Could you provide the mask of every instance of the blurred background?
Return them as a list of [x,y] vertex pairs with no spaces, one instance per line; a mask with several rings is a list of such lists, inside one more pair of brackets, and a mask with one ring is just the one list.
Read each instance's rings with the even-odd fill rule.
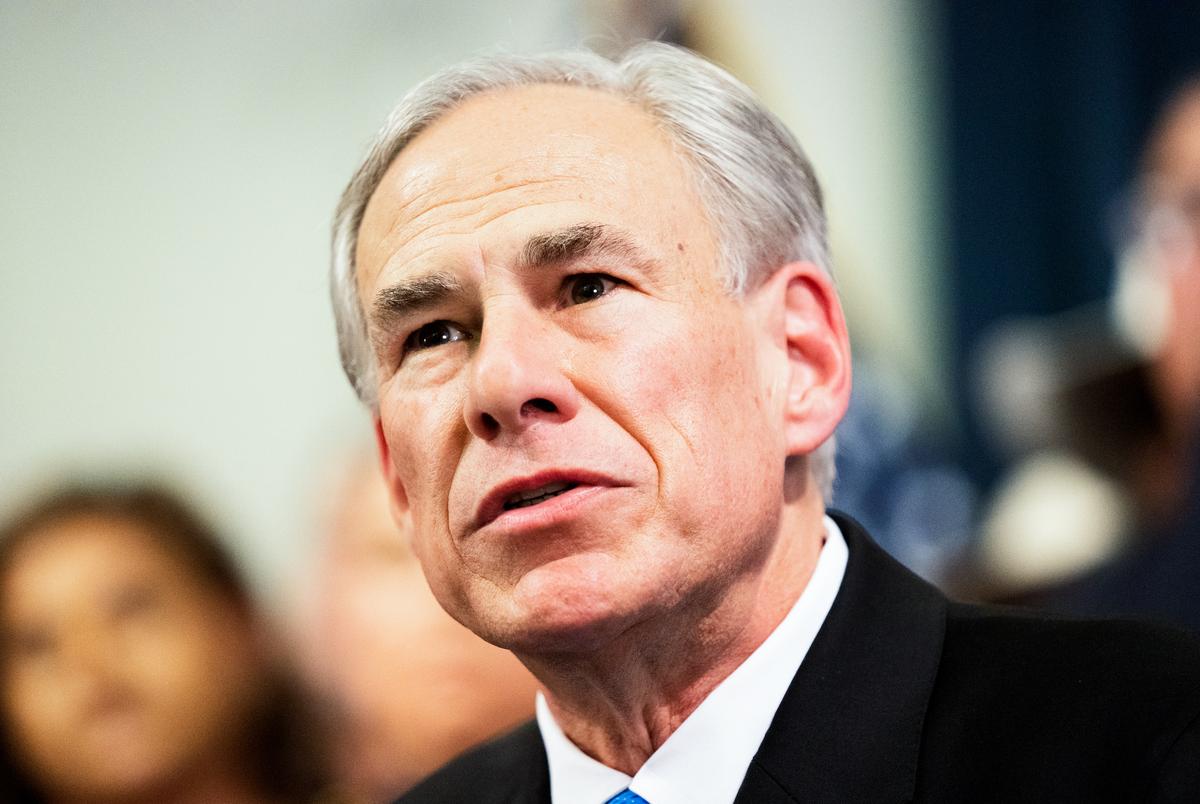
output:
[[[588,45],[609,53],[638,38],[664,38],[697,49],[748,82],[799,136],[826,189],[835,267],[857,350],[855,399],[840,436],[838,505],[862,519],[888,549],[921,574],[960,594],[1078,611],[1152,614],[1200,629],[1200,525],[1196,422],[1200,397],[1200,92],[1184,88],[1200,71],[1200,3],[814,0],[550,0],[335,2],[0,2],[0,519],[67,478],[154,478],[180,491],[216,523],[260,598],[307,640],[316,676],[333,685],[316,637],[341,615],[328,567],[405,561],[384,538],[336,548],[339,531],[370,529],[338,518],[371,430],[340,371],[326,289],[329,223],[334,205],[373,132],[402,93],[431,71],[481,51]],[[363,612],[391,605],[382,595],[345,606]]]

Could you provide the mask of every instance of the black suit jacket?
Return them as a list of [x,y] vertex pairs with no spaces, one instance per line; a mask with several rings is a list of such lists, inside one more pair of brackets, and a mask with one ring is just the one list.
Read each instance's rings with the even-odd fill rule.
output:
[[[1136,623],[1069,620],[951,602],[885,554],[852,519],[834,514],[850,548],[846,574],[831,611],[784,698],[742,784],[736,804],[847,802],[1200,802],[1200,641],[1182,631]],[[547,759],[536,724],[531,723],[457,759],[401,799],[403,803],[445,802],[550,804]]]

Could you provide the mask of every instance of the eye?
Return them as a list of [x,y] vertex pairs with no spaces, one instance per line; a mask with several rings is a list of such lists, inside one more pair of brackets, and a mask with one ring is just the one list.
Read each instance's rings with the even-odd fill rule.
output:
[[443,320],[438,320],[425,324],[409,335],[404,344],[406,351],[420,350],[468,339],[468,333],[450,322]]
[[10,642],[11,655],[16,658],[31,660],[35,660],[48,657],[56,650],[55,638],[46,630],[37,628],[37,630],[19,631],[14,635]]
[[617,280],[604,274],[580,274],[567,279],[567,293],[571,304],[582,304],[604,296],[617,286]]

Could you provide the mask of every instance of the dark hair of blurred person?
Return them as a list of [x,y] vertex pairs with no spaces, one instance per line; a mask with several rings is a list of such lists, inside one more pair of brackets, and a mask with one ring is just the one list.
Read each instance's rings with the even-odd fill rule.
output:
[[288,802],[313,800],[323,786],[324,764],[302,694],[272,646],[241,574],[208,525],[174,495],[152,485],[117,488],[76,486],[48,495],[0,529],[0,727],[0,800],[7,802]]

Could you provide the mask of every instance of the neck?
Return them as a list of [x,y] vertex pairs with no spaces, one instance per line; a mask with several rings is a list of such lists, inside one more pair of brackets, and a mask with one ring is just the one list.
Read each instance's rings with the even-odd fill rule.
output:
[[784,507],[774,541],[764,560],[723,588],[711,600],[673,611],[670,616],[636,626],[601,650],[582,657],[520,656],[542,683],[549,708],[565,734],[588,755],[631,776],[723,680],[754,652],[787,615],[809,581],[824,541],[823,503],[819,496],[807,495]]

